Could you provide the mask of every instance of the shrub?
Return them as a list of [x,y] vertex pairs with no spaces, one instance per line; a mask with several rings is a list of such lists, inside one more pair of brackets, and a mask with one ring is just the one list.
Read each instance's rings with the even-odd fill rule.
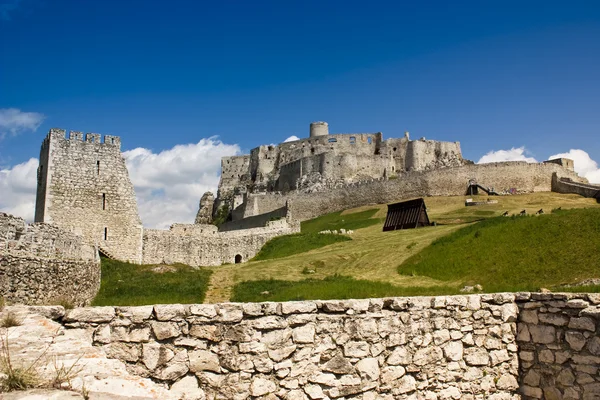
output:
[[20,318],[15,314],[11,312],[8,312],[0,321],[0,327],[6,328],[20,326],[23,322],[21,318]]

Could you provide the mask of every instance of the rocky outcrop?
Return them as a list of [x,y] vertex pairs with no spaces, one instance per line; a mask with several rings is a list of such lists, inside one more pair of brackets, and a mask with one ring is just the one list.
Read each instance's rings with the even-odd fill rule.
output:
[[200,200],[199,207],[195,220],[195,224],[212,224],[213,220],[212,216],[213,214],[213,207],[215,200],[214,194],[211,192],[207,192],[203,194]]

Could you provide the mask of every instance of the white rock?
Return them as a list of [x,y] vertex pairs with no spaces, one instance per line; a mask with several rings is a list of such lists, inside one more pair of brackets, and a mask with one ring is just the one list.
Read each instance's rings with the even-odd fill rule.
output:
[[359,361],[355,366],[359,373],[362,378],[371,381],[375,381],[379,379],[380,374],[380,370],[378,360],[375,358],[366,358]]
[[278,388],[275,383],[269,380],[262,378],[258,377],[252,380],[251,387],[251,392],[252,396],[263,396],[267,394],[272,393]]
[[308,324],[303,326],[293,329],[293,334],[292,336],[295,343],[305,344],[308,343],[314,343],[315,337],[315,328],[314,324]]
[[220,372],[219,356],[209,351],[203,350],[196,350],[188,353],[190,369],[193,372],[207,371]]
[[203,400],[206,398],[203,390],[199,386],[196,377],[192,376],[186,376],[176,382],[171,386],[170,393],[176,396],[182,400]]
[[115,316],[115,311],[114,307],[85,307],[83,308],[78,308],[67,310],[63,319],[63,322],[78,322],[91,323],[110,322]]

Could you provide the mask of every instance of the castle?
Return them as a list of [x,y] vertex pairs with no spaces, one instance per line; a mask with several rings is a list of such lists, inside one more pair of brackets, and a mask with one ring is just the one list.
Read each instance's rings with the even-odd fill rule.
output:
[[[195,224],[173,224],[169,230],[144,229],[138,213],[135,193],[121,152],[120,137],[70,131],[68,139],[65,130],[51,129],[41,147],[39,164],[35,221],[53,224],[65,231],[81,235],[86,245],[94,246],[107,256],[135,263],[183,263],[195,266],[215,266],[223,264],[244,262],[252,258],[268,240],[276,236],[299,232],[299,221],[315,217],[326,213],[369,204],[389,202],[404,198],[443,195],[463,195],[467,182],[475,180],[496,188],[526,192],[551,190],[553,174],[577,182],[585,182],[573,170],[572,162],[565,160],[536,164],[514,162],[477,165],[463,159],[459,142],[441,142],[422,139],[411,141],[407,132],[402,138],[383,139],[382,133],[329,134],[327,122],[311,123],[309,138],[274,145],[257,147],[248,155],[223,158],[221,179],[216,200],[211,193],[204,194]],[[216,215],[227,216],[226,221],[218,227],[211,224]]]

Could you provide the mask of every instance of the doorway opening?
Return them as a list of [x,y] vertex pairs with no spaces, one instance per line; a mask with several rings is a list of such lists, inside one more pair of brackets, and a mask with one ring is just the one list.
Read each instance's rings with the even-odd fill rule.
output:
[[235,257],[235,263],[237,264],[242,262],[242,256],[239,254],[238,253]]

